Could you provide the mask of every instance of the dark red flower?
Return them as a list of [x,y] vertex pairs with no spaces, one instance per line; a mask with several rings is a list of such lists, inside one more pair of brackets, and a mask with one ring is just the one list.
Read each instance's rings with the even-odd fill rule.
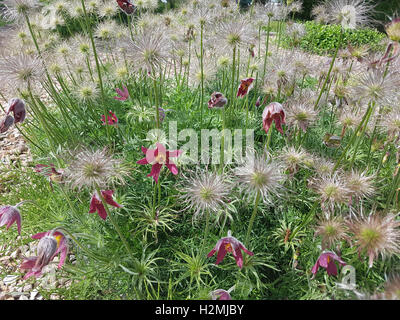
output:
[[[114,113],[110,110],[109,113],[111,115],[107,116],[107,123],[108,125],[117,126],[118,124],[118,119]],[[106,125],[105,116],[106,115],[102,115],[101,118],[102,123],[103,121],[103,125]]]
[[313,276],[314,278],[320,266],[326,269],[329,276],[334,275],[336,276],[338,272],[337,271],[337,267],[334,261],[338,261],[342,266],[346,265],[346,263],[338,256],[335,253],[331,252],[323,252],[317,260],[315,264],[312,269]]
[[25,118],[26,114],[26,110],[25,103],[22,99],[16,98],[12,98],[9,102],[9,107],[7,113],[8,114],[11,112],[13,112],[14,118],[14,123],[16,123],[23,122]]
[[[92,196],[92,200],[91,198],[89,213],[92,213],[97,212],[100,218],[101,218],[106,221],[107,214],[106,210],[100,198],[100,197],[96,191]],[[113,194],[113,190],[101,190],[101,193],[106,203],[112,206],[119,208],[123,207],[122,206],[113,200],[112,196]]]
[[6,115],[2,120],[0,123],[0,133],[4,133],[5,132],[14,124],[14,117],[10,115]]
[[128,14],[132,14],[135,11],[136,7],[132,4],[130,0],[116,0],[119,6],[124,12]]
[[276,128],[283,136],[283,130],[281,124],[285,124],[285,113],[281,104],[277,102],[273,102],[266,106],[265,108],[262,115],[263,121],[263,128],[267,134],[273,120],[275,123]]
[[211,257],[218,251],[216,264],[219,264],[224,258],[227,252],[231,252],[233,255],[240,270],[243,266],[243,258],[241,250],[242,250],[249,255],[254,255],[254,253],[247,250],[243,244],[239,240],[231,236],[231,231],[228,231],[228,236],[220,239],[215,246],[209,253],[206,257]]
[[256,79],[254,78],[249,78],[241,80],[241,82],[238,88],[237,95],[237,97],[241,97],[241,98],[245,96],[250,91],[253,84],[253,81]]
[[218,92],[213,92],[209,101],[208,102],[208,108],[222,108],[227,102],[227,100],[222,93]]

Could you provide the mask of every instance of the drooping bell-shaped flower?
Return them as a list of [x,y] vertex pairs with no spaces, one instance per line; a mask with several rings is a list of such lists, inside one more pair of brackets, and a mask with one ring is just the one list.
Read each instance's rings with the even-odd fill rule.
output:
[[313,278],[314,278],[320,266],[326,269],[329,276],[334,275],[336,276],[338,274],[337,267],[335,263],[335,261],[337,261],[343,266],[347,264],[338,256],[334,253],[329,251],[324,251],[319,257],[316,262],[311,271],[313,274]]
[[266,106],[265,108],[262,115],[263,121],[263,128],[267,134],[273,121],[275,122],[275,126],[278,131],[283,135],[283,130],[281,125],[286,123],[285,122],[285,113],[281,104],[277,102],[273,102]]
[[212,300],[232,300],[229,290],[227,291],[222,289],[219,289],[215,290],[210,293]]
[[158,183],[159,174],[163,165],[166,165],[173,175],[178,174],[178,170],[176,166],[170,159],[172,157],[177,157],[182,154],[182,150],[167,151],[165,147],[160,143],[156,143],[156,149],[148,149],[142,146],[142,151],[146,156],[146,157],[138,161],[137,160],[137,164],[152,164],[151,172],[146,176],[152,176],[156,183]]
[[220,108],[224,107],[228,100],[226,98],[222,93],[218,92],[213,92],[209,101],[208,102],[208,108],[212,109],[213,108]]
[[4,133],[5,132],[14,124],[14,117],[10,115],[6,115],[0,122],[0,133]]
[[248,93],[251,89],[253,85],[253,80],[254,82],[255,78],[248,78],[246,79],[242,79],[237,92],[237,97],[243,98],[244,96],[248,94]]
[[[101,218],[106,221],[107,214],[106,210],[101,200],[99,195],[96,191],[92,196],[91,200],[90,205],[89,213],[92,213],[97,212],[100,218]],[[123,206],[114,201],[112,197],[113,193],[113,190],[101,190],[101,193],[106,203],[112,206],[119,208],[123,207]]]
[[26,114],[26,108],[24,100],[17,98],[12,98],[8,103],[9,105],[7,113],[8,114],[11,112],[13,112],[14,119],[14,123],[16,123],[23,122],[25,118]]
[[388,36],[392,41],[395,41],[400,42],[400,17],[396,17],[398,18],[395,18],[387,25],[385,29]]
[[37,256],[28,257],[24,259],[20,268],[23,270],[29,270],[27,274],[23,277],[26,279],[32,276],[39,277],[42,273],[42,269],[52,261],[56,255],[60,254],[60,260],[58,266],[58,270],[64,265],[66,257],[68,253],[68,245],[67,240],[64,234],[60,231],[50,230],[50,231],[38,233],[32,236],[33,239],[40,239],[37,248]]
[[16,223],[19,235],[20,233],[21,235],[21,216],[20,212],[17,207],[18,207],[18,205],[14,206],[8,205],[4,206],[0,206],[0,227],[6,225],[6,229],[8,230],[12,224]]
[[125,13],[129,15],[133,13],[135,13],[134,12],[136,8],[130,0],[116,0],[119,6]]
[[241,250],[242,250],[249,255],[254,255],[254,253],[246,249],[242,242],[237,239],[231,235],[230,229],[227,236],[220,239],[212,250],[208,253],[207,257],[212,257],[217,251],[217,259],[216,264],[219,264],[225,257],[226,253],[231,252],[233,255],[240,270],[243,266],[243,258]]

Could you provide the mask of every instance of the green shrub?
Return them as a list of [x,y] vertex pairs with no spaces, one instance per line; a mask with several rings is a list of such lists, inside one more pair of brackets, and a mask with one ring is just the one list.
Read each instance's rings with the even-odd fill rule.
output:
[[[309,21],[304,24],[307,32],[300,42],[299,46],[304,50],[312,53],[321,54],[333,54],[339,43],[341,26],[339,25],[324,25],[318,24],[312,21]],[[364,28],[363,29],[345,30],[343,37],[342,48],[345,48],[349,42],[353,46],[358,46],[366,44],[370,45],[372,50],[379,50],[383,48],[381,42],[385,37],[386,35],[374,29]],[[287,39],[286,42],[287,44],[290,39]]]

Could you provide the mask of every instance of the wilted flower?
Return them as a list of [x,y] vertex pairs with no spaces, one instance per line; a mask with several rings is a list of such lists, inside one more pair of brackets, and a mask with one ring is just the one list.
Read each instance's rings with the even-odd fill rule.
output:
[[224,258],[227,252],[231,252],[233,255],[240,270],[243,266],[243,258],[241,250],[242,250],[249,255],[254,255],[254,253],[246,249],[244,245],[237,239],[231,235],[231,231],[229,229],[227,237],[221,238],[217,243],[213,249],[208,253],[207,257],[212,257],[217,251],[217,259],[216,264],[219,264]]
[[68,252],[68,245],[67,240],[64,234],[55,229],[50,231],[39,233],[32,236],[33,239],[40,239],[37,248],[37,256],[29,257],[24,259],[20,268],[23,270],[30,270],[24,277],[24,280],[32,276],[39,277],[42,273],[42,269],[52,261],[56,255],[60,253],[60,261],[58,265],[58,269],[60,269],[64,263]]
[[126,169],[120,160],[115,159],[106,154],[106,149],[94,151],[86,150],[78,153],[65,171],[66,181],[73,187],[77,187],[80,189],[83,187],[89,187],[90,189],[94,189],[98,187],[104,187],[113,182],[118,181],[124,184],[124,176],[129,174],[125,169]]
[[[101,218],[106,221],[107,214],[106,210],[100,197],[97,191],[95,191],[91,199],[89,213],[92,213],[97,212],[100,218]],[[124,207],[113,200],[112,196],[114,192],[113,190],[101,190],[102,197],[103,197],[106,203],[112,206],[119,208]]]
[[327,251],[322,253],[313,267],[311,271],[313,274],[313,278],[314,278],[320,266],[326,269],[329,276],[333,275],[335,276],[338,274],[337,267],[334,261],[338,261],[340,265],[342,265],[343,266],[347,264],[338,256],[333,252]]
[[22,204],[23,203],[20,203],[15,206],[5,205],[7,206],[1,206],[0,209],[0,227],[6,225],[6,229],[8,230],[13,223],[17,224],[18,233],[20,234],[21,232],[21,215],[19,209],[18,211],[18,206]]
[[237,92],[237,97],[243,98],[244,96],[248,94],[248,93],[251,89],[253,85],[253,80],[254,82],[255,78],[248,78],[246,79],[242,79]]
[[267,134],[273,121],[275,122],[275,126],[278,131],[283,135],[283,130],[281,124],[285,124],[285,112],[281,104],[277,102],[273,102],[271,103],[265,107],[262,115],[263,121],[263,128]]
[[346,186],[349,190],[349,197],[353,197],[357,200],[364,198],[370,198],[375,193],[375,189],[373,186],[375,176],[371,175],[371,176],[366,175],[366,171],[361,173],[353,170],[349,174],[345,176],[345,180]]
[[389,38],[393,41],[395,41],[400,42],[400,18],[398,17],[396,18],[394,18],[386,27],[386,32]]
[[128,90],[126,86],[123,86],[123,90],[122,90],[118,88],[116,88],[116,93],[117,91],[118,96],[115,96],[114,99],[118,100],[123,101],[127,100],[129,98],[129,94]]
[[226,98],[222,93],[218,92],[213,92],[209,101],[208,102],[208,108],[220,108],[224,107],[228,100]]
[[126,47],[127,57],[130,58],[138,69],[143,69],[147,72],[151,72],[155,71],[154,69],[159,67],[166,61],[169,50],[169,46],[170,42],[166,40],[161,29],[154,27],[141,30],[135,36],[134,41],[128,40],[124,46]]
[[44,174],[42,175],[47,176],[50,183],[51,188],[52,186],[52,182],[61,182],[63,178],[63,176],[64,170],[60,169],[57,171],[55,168],[54,164],[47,165],[43,164],[37,164],[34,170],[39,173]]
[[89,81],[85,81],[79,84],[78,84],[74,91],[73,91],[75,95],[80,101],[85,103],[89,102],[93,102],[95,100],[99,97],[100,91],[96,83]]
[[399,300],[400,300],[400,276],[398,275],[393,276],[392,274],[387,280],[385,284],[384,292],[383,294],[386,299]]
[[43,79],[44,71],[43,64],[41,60],[37,57],[29,55],[21,54],[23,55],[16,55],[5,57],[0,60],[0,82],[8,84],[10,87],[25,88],[30,86],[39,82]]
[[300,129],[304,132],[306,132],[307,128],[314,122],[317,116],[317,113],[311,105],[308,104],[296,103],[289,105],[286,109],[285,107],[288,125],[296,127]]
[[326,0],[323,5],[327,14],[328,22],[335,24],[341,24],[342,27],[346,29],[348,28],[353,29],[360,25],[367,25],[370,21],[369,15],[373,13],[373,6],[363,0]]
[[146,176],[152,176],[156,183],[158,183],[159,174],[163,165],[166,165],[173,175],[178,174],[178,170],[175,164],[170,161],[170,157],[176,157],[180,156],[182,152],[181,150],[167,151],[165,147],[160,143],[156,142],[156,149],[148,149],[142,146],[142,151],[146,156],[146,157],[138,161],[137,160],[137,164],[152,164],[151,173]]
[[182,200],[186,204],[188,209],[194,209],[195,211],[194,218],[206,212],[216,213],[220,208],[225,206],[228,201],[227,197],[230,193],[231,187],[227,181],[226,177],[207,171],[201,173],[197,173],[192,177],[188,179],[183,190]]
[[279,192],[282,188],[281,182],[282,182],[284,178],[282,166],[269,158],[262,156],[254,156],[254,158],[250,157],[246,158],[244,166],[238,167],[235,170],[235,175],[239,178],[239,182],[243,192],[247,192],[249,196],[254,195],[259,191],[263,200],[263,201],[270,202],[269,196],[272,194],[279,195]]
[[309,186],[313,188],[315,192],[319,194],[322,208],[324,209],[326,204],[329,206],[330,212],[333,212],[335,205],[339,205],[347,202],[349,198],[349,193],[350,191],[343,180],[343,177],[336,174],[330,174],[314,179],[310,180]]
[[117,126],[118,124],[118,119],[114,113],[110,110],[109,109],[109,114],[111,114],[107,116],[107,123],[104,115],[101,116],[101,120],[103,124],[104,125],[109,124],[107,125]]
[[369,267],[372,267],[374,259],[375,259],[381,254],[382,256],[394,254],[400,252],[400,221],[396,220],[397,215],[391,214],[384,215],[379,213],[371,213],[367,216],[361,214],[356,218],[348,222],[349,228],[354,235],[356,245],[360,254],[365,251],[369,258]]
[[336,217],[332,217],[322,218],[318,223],[316,227],[315,236],[322,236],[322,249],[331,248],[335,243],[344,239],[348,240],[348,237],[346,233],[348,229],[344,221],[341,217]]
[[27,15],[33,10],[37,9],[40,5],[39,1],[35,0],[5,0],[1,2],[4,5],[4,9],[2,13],[2,17],[3,15],[7,20],[11,21],[23,18]]

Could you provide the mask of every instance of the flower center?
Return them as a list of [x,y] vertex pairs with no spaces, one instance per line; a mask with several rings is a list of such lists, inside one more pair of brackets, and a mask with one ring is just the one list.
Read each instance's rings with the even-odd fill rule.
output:
[[225,250],[228,252],[232,252],[233,250],[232,245],[230,243],[226,243],[228,244],[225,244]]
[[160,154],[156,156],[155,161],[157,163],[162,164],[166,163],[166,154]]

